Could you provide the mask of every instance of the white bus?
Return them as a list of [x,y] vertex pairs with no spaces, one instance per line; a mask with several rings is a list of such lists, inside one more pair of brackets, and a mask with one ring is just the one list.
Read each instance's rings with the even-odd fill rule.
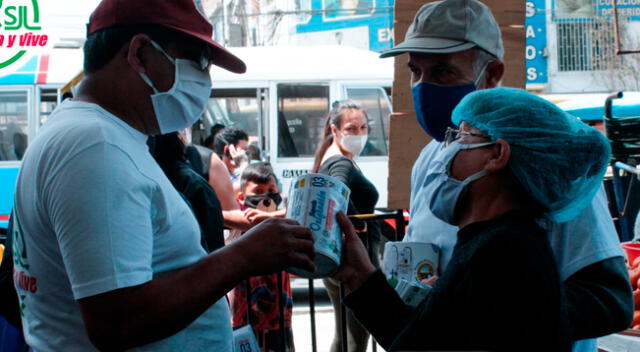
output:
[[[211,72],[213,87],[209,105],[201,121],[200,129],[194,129],[194,142],[202,143],[215,123],[242,128],[250,135],[250,140],[262,150],[262,158],[272,164],[284,188],[282,193],[287,195],[290,179],[309,171],[329,107],[335,101],[349,98],[363,103],[370,119],[370,140],[358,163],[364,173],[376,186],[380,194],[379,207],[386,207],[389,117],[391,107],[388,95],[393,77],[393,60],[381,60],[375,52],[340,46],[315,46],[310,47],[272,47],[232,48],[231,50],[246,62],[248,70],[245,74],[239,75],[214,67]],[[63,87],[76,80],[82,68],[82,49],[54,49],[46,54],[32,57],[18,70],[0,78],[0,229],[6,228],[13,201],[13,190],[22,154],[40,127],[60,100]]]
[[6,229],[10,212],[13,204],[14,187],[22,155],[39,128],[53,110],[59,101],[58,92],[61,87],[77,74],[82,67],[82,51],[77,49],[52,49],[46,53],[28,58],[16,63],[17,69],[5,74],[9,69],[0,70],[0,230]]
[[[283,194],[287,194],[291,179],[309,171],[313,162],[313,155],[320,140],[327,114],[333,102],[346,99],[352,99],[363,104],[370,121],[370,131],[369,140],[363,153],[357,161],[364,174],[374,183],[381,195],[377,207],[387,207],[388,147],[389,117],[391,110],[389,94],[393,78],[393,60],[379,59],[376,52],[341,46],[277,47],[231,48],[232,52],[244,60],[247,65],[247,73],[239,75],[217,68],[212,69],[213,88],[209,106],[203,120],[201,132],[208,133],[211,126],[216,123],[236,126],[246,131],[250,137],[250,142],[256,144],[263,152],[262,158],[272,164],[283,186]],[[205,136],[194,131],[194,142],[203,141]]]

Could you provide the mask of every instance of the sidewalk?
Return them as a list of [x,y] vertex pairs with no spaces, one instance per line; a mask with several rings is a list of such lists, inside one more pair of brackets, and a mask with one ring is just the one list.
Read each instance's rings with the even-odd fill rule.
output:
[[[300,280],[292,280],[292,288],[294,288],[294,302],[292,322],[294,341],[297,352],[312,352],[311,325],[308,301],[306,299],[300,300],[295,300],[296,292],[306,291],[307,287],[307,283]],[[324,300],[317,293],[315,296],[320,298],[316,303],[315,312],[316,336],[317,352],[329,352],[333,337],[334,331],[334,312],[331,304],[328,299]],[[324,290],[321,280],[314,280],[315,291]],[[372,352],[371,341],[366,352]],[[377,346],[377,351],[381,352],[384,351],[380,346]]]

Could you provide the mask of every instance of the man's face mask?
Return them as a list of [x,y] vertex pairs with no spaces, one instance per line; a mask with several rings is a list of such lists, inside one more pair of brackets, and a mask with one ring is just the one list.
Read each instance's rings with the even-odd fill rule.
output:
[[258,209],[260,208],[264,208],[276,210],[282,201],[282,198],[279,193],[267,193],[269,194],[254,195],[250,195],[245,197],[244,204],[246,207]]
[[481,70],[475,81],[467,84],[459,85],[444,85],[428,82],[421,82],[415,85],[412,89],[412,93],[415,111],[418,122],[425,131],[428,134],[439,142],[443,142],[447,128],[456,128],[451,121],[451,115],[453,110],[464,97],[477,89],[477,84],[483,76],[488,64],[488,61]]
[[159,92],[148,76],[144,73],[140,73],[141,78],[153,89],[154,93],[151,98],[161,135],[181,130],[194,124],[200,117],[203,113],[208,102],[211,90],[211,81],[208,70],[194,61],[174,58],[169,55],[155,42],[150,41],[154,48],[163,54],[175,67],[175,74],[174,83],[171,89],[166,92]]

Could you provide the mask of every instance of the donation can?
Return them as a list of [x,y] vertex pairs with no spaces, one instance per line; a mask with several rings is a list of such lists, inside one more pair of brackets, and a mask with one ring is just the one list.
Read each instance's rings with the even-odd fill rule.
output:
[[337,213],[341,210],[346,214],[348,206],[350,191],[346,185],[337,179],[321,174],[306,174],[294,180],[290,189],[286,217],[298,221],[301,225],[311,229],[314,236],[315,259],[316,271],[312,273],[302,269],[290,267],[286,270],[298,276],[309,278],[322,278],[330,275],[339,267],[340,263],[342,240],[342,232],[337,220]]

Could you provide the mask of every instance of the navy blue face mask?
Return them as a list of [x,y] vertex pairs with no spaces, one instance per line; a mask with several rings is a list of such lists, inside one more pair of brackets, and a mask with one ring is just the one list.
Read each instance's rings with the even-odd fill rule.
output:
[[477,83],[483,75],[487,65],[484,66],[475,82],[471,82],[463,85],[443,85],[427,82],[420,82],[412,88],[412,94],[417,120],[426,133],[441,143],[444,140],[447,127],[456,128],[451,121],[451,115],[453,110],[464,97],[477,89]]

